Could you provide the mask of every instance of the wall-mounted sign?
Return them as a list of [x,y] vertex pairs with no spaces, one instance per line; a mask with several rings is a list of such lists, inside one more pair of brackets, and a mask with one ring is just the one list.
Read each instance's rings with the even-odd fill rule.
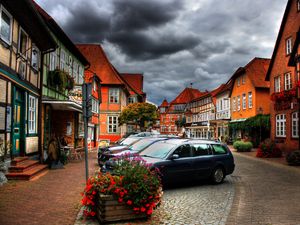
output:
[[82,104],[82,87],[80,86],[76,86],[72,89],[74,90],[69,91],[68,95],[69,99],[70,100],[75,102],[79,104]]

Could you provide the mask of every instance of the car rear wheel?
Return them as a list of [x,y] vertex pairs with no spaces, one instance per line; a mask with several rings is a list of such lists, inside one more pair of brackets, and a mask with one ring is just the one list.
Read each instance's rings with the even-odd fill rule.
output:
[[225,177],[225,174],[223,168],[219,167],[218,167],[216,168],[215,168],[212,174],[211,179],[214,184],[219,184],[223,182]]

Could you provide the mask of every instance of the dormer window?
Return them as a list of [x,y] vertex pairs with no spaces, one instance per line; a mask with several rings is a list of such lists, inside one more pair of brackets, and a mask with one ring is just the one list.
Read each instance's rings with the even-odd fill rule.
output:
[[0,6],[0,18],[1,16],[0,25],[0,38],[5,42],[10,45],[11,44],[12,34],[12,17],[5,8],[1,5]]
[[286,55],[287,55],[291,54],[292,50],[292,37],[291,37],[287,39],[286,42]]

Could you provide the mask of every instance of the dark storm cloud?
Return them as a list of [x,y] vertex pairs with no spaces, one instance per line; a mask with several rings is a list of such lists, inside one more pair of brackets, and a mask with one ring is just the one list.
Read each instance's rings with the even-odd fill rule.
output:
[[171,102],[180,92],[192,82],[194,87],[203,90],[212,90],[222,83],[226,82],[238,67],[245,65],[256,56],[261,57],[270,57],[272,53],[279,27],[287,0],[227,0],[223,1],[215,0],[110,0],[106,1],[92,0],[37,0],[56,20],[71,38],[76,42],[102,43],[104,49],[112,63],[120,72],[144,72],[144,86],[148,99],[158,105],[165,97]]
[[115,0],[113,2],[114,10],[112,15],[113,27],[114,31],[123,31],[130,32],[136,30],[144,30],[150,27],[163,25],[167,23],[175,18],[177,13],[182,7],[182,1],[177,0],[175,1],[168,2],[156,0],[137,0]]

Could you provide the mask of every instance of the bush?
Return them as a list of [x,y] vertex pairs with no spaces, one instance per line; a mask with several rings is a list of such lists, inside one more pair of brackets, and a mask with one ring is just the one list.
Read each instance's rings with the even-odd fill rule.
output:
[[282,153],[280,149],[276,146],[275,142],[270,139],[266,139],[265,141],[260,144],[256,154],[256,157],[263,158],[277,158],[282,156]]
[[108,195],[112,195],[121,203],[123,202],[132,208],[133,212],[137,214],[145,214],[149,217],[155,208],[159,206],[162,193],[161,181],[157,172],[157,171],[150,169],[150,165],[146,164],[144,160],[137,156],[133,157],[123,156],[122,157],[113,159],[116,161],[113,175],[109,173],[104,174],[100,172],[88,179],[88,181],[83,193],[82,203],[84,206],[84,214],[86,217],[95,216],[96,207],[96,201],[98,193]]
[[234,148],[239,152],[250,152],[253,147],[253,144],[250,142],[239,141],[235,141],[233,145]]
[[289,152],[286,156],[286,160],[289,165],[293,165],[298,166],[300,165],[300,152],[299,150],[295,150],[297,151]]

